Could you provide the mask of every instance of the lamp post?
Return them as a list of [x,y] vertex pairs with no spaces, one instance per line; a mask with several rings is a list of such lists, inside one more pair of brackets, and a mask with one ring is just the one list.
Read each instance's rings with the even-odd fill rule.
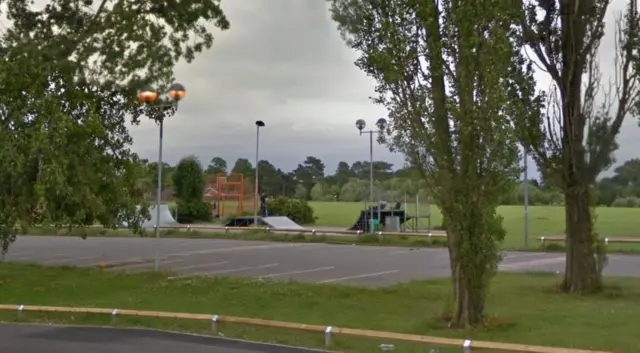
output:
[[253,223],[256,228],[258,225],[258,210],[259,186],[259,180],[258,182],[259,174],[259,142],[260,128],[266,126],[264,122],[260,120],[255,121],[256,129],[256,143],[255,166],[255,187],[254,210],[254,219]]
[[529,232],[529,212],[528,177],[528,150],[527,146],[524,146],[524,183],[523,187],[524,201],[524,244],[525,248],[528,248]]
[[[383,118],[379,118],[376,123],[377,130],[369,130],[365,131],[366,126],[366,122],[362,119],[358,119],[356,122],[356,126],[361,136],[364,134],[369,134],[370,139],[369,140],[369,159],[370,163],[369,167],[370,177],[370,193],[369,197],[371,202],[375,204],[374,195],[374,188],[373,165],[373,134],[383,132],[387,124],[387,120]],[[380,217],[380,209],[378,206],[378,217]]]
[[162,164],[163,134],[164,112],[173,109],[177,109],[178,102],[186,96],[186,91],[184,85],[177,83],[173,83],[166,92],[161,96],[158,91],[150,88],[140,91],[138,97],[140,102],[152,109],[156,109],[160,110],[160,114],[153,114],[153,119],[159,124],[159,137],[158,160],[157,171],[158,175],[157,179],[156,212],[155,236],[156,240],[154,262],[154,270],[158,272],[159,266],[160,240],[159,224],[160,218],[160,210],[162,187]]

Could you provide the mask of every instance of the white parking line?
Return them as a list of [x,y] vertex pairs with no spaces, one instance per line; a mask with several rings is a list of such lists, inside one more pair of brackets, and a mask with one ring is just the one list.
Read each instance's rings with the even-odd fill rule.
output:
[[267,268],[279,266],[279,263],[274,263],[265,265],[258,266],[244,267],[232,269],[223,270],[215,271],[209,271],[205,272],[193,273],[185,275],[186,276],[202,276],[218,274],[223,274],[237,272],[250,270]]
[[106,261],[100,261],[84,265],[86,266],[90,266],[109,265],[116,265],[120,263],[131,263],[129,262],[148,263],[143,260],[143,258],[142,257],[134,257],[130,258],[125,258]]
[[386,271],[374,273],[365,274],[352,276],[337,278],[325,280],[317,282],[318,283],[331,283],[355,279],[370,277],[378,276],[382,275],[396,273],[400,271],[398,270],[389,270],[391,271]]
[[83,256],[85,257],[81,257],[62,259],[51,260],[43,261],[38,262],[41,264],[56,264],[65,263],[82,260],[87,260],[99,258],[101,256]]
[[228,263],[228,261],[224,261],[220,262],[208,263],[192,265],[177,267],[172,268],[171,270],[176,272],[179,271],[197,268],[208,267],[214,266],[223,265]]
[[527,269],[532,268],[536,266],[552,264],[561,263],[565,261],[565,257],[559,257],[553,258],[543,259],[513,263],[501,264],[499,266],[499,270],[513,269],[516,270]]
[[338,253],[342,253],[358,251],[361,252],[369,251],[373,252],[374,251],[386,251],[390,249],[384,247],[370,246],[360,246],[354,245],[349,248],[338,249],[338,250],[334,252]]
[[[129,269],[141,267],[146,267],[146,266],[150,267],[154,265],[152,262],[150,262],[145,263],[120,266],[119,266],[108,269],[113,271],[118,270]],[[159,264],[161,266],[169,264],[182,262],[185,260],[171,260],[169,261],[160,261]]]
[[389,253],[392,254],[399,254],[418,253],[425,253],[432,249],[416,248],[414,249],[403,250],[393,251]]
[[329,270],[335,268],[332,266],[327,266],[329,267],[324,267],[306,270],[292,271],[280,273],[271,274],[262,276],[259,277],[261,278],[269,278],[278,276],[299,274],[315,272]]
[[534,257],[543,257],[547,254],[543,253],[506,253],[504,254],[503,255],[503,259],[513,259],[517,258]]
[[260,245],[246,246],[234,247],[211,249],[188,251],[184,251],[176,253],[167,254],[166,256],[189,256],[199,254],[208,254],[224,252],[232,252],[250,250],[265,250],[277,248],[284,248],[299,247],[307,245],[305,244],[269,244],[265,245]]

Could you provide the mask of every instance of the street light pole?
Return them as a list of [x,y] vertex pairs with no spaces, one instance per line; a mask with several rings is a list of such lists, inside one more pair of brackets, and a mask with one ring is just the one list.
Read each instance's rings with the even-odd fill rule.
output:
[[260,201],[259,187],[259,142],[260,128],[265,126],[264,122],[260,120],[255,122],[256,128],[256,142],[255,165],[255,179],[254,196],[254,219],[253,223],[256,228],[258,225],[258,201],[262,202]]
[[163,129],[164,125],[165,111],[170,109],[174,109],[174,114],[177,107],[178,101],[182,100],[186,95],[186,91],[184,86],[178,83],[175,83],[171,85],[166,93],[167,101],[157,103],[159,96],[158,92],[154,89],[147,89],[140,91],[138,97],[141,103],[148,105],[151,109],[159,109],[160,113],[154,116],[159,125],[159,139],[157,176],[156,205],[156,223],[154,227],[155,239],[154,270],[159,271],[160,245],[160,212],[162,189],[162,166],[163,160],[162,156],[163,146]]
[[[359,131],[361,135],[368,132],[370,139],[369,138],[370,145],[369,152],[369,159],[370,163],[369,167],[370,179],[370,193],[369,197],[372,203],[375,204],[374,193],[374,184],[373,161],[373,137],[374,133],[378,133],[383,132],[387,124],[387,119],[381,118],[377,120],[376,125],[378,129],[376,130],[363,131],[366,126],[366,122],[362,119],[358,119],[356,122],[356,126]],[[378,205],[378,220],[380,220],[381,211],[380,209],[380,205]]]
[[158,161],[157,171],[158,173],[157,181],[156,210],[156,223],[154,231],[156,240],[155,245],[154,268],[155,271],[158,271],[159,267],[160,239],[159,225],[160,215],[160,211],[162,188],[162,166],[163,160],[162,156],[163,146],[163,126],[164,118],[162,115],[159,120],[159,138]]
[[370,141],[370,160],[369,158],[370,163],[369,167],[370,177],[370,199],[372,203],[375,203],[374,196],[374,192],[373,161],[373,131],[369,131]]
[[528,177],[528,150],[525,145],[524,158],[524,184],[523,188],[524,198],[524,244],[525,248],[528,248],[529,236],[529,212]]

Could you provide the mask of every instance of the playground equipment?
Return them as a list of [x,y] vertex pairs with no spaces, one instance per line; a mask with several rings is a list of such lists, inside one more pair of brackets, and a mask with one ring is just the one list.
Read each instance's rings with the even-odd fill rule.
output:
[[219,175],[209,178],[207,191],[204,199],[212,204],[212,212],[220,218],[224,218],[233,215],[240,215],[249,210],[244,207],[250,206],[252,211],[256,201],[256,197],[253,192],[250,180],[246,180],[242,174],[236,173],[232,173],[227,175]]

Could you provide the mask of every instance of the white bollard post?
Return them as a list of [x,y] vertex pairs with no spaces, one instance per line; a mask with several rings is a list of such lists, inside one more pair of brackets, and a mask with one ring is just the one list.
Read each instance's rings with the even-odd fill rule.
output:
[[118,312],[118,309],[114,309],[111,314],[111,320],[113,325],[115,325],[116,321],[116,317]]
[[332,326],[327,326],[325,330],[325,346],[328,347],[331,345],[332,333]]
[[470,353],[471,349],[471,340],[465,340],[463,344],[463,348],[462,352],[465,353]]
[[214,334],[218,334],[219,333],[218,324],[218,320],[219,316],[217,315],[213,315],[211,319],[212,330]]

